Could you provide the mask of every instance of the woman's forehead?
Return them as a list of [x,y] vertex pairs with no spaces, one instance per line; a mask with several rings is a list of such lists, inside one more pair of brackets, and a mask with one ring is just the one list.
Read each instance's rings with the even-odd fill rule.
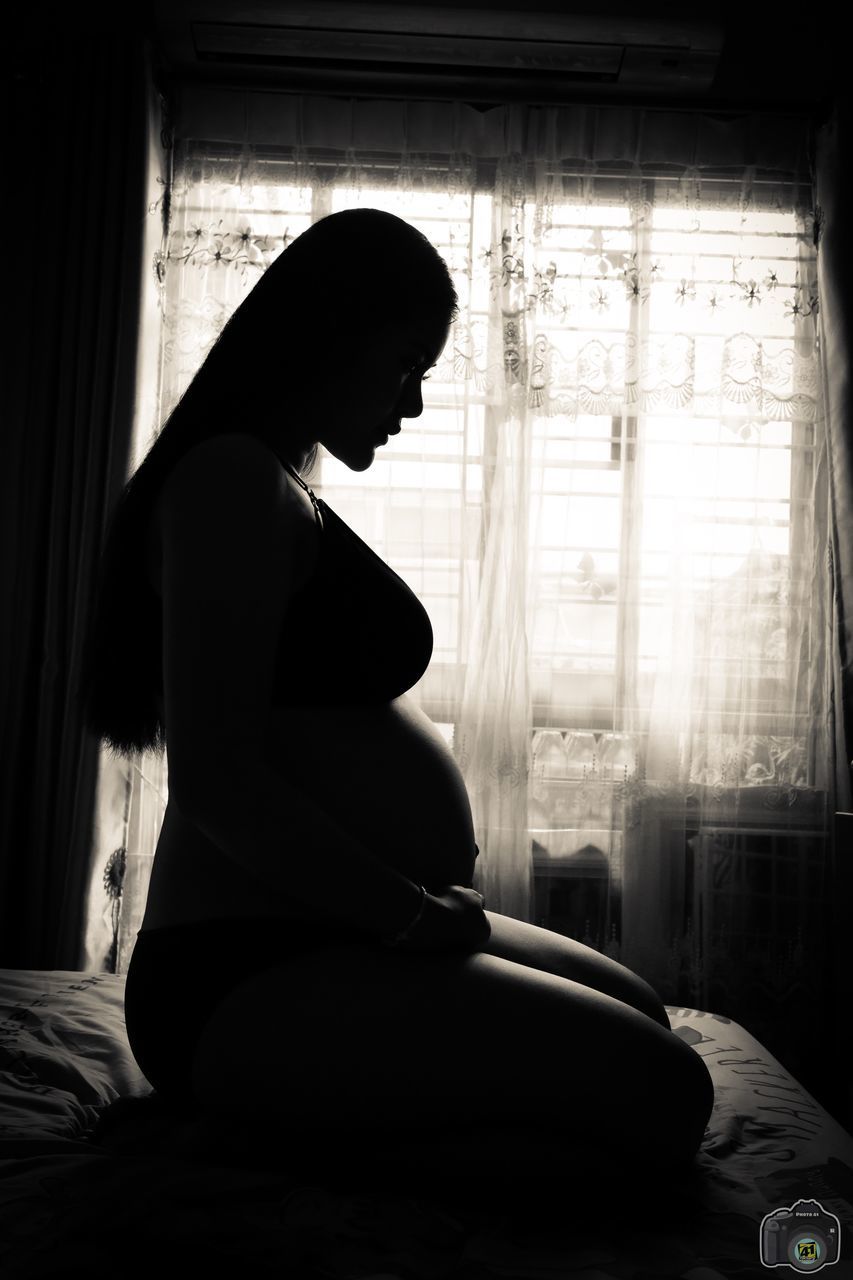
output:
[[440,355],[446,344],[449,334],[449,326],[438,328],[434,325],[426,326],[421,322],[414,321],[405,323],[395,329],[398,340],[416,350],[425,358],[435,359]]

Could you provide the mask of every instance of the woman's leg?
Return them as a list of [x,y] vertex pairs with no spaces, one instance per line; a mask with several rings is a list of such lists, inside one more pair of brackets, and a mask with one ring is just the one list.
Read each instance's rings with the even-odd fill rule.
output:
[[670,1024],[661,1000],[650,985],[628,968],[575,940],[550,930],[486,910],[492,932],[482,951],[579,982],[595,990],[610,995],[644,1013],[669,1031]]
[[226,996],[204,1029],[194,1058],[194,1090],[205,1110],[240,1115],[267,1142],[299,1132],[329,1150],[329,1170],[334,1172],[336,1144],[354,1151],[378,1134],[408,1150],[411,1170],[434,1153],[436,1173],[442,1166],[442,1140],[458,1174],[474,1177],[515,1177],[536,1149],[536,1129],[550,1127],[553,1156],[564,1150],[567,1171],[586,1158],[600,1171],[615,1164],[624,1169],[675,1165],[693,1158],[714,1101],[712,1083],[702,1059],[649,1015],[614,997],[569,978],[484,952],[467,955],[404,953],[356,943],[334,943],[248,978]]

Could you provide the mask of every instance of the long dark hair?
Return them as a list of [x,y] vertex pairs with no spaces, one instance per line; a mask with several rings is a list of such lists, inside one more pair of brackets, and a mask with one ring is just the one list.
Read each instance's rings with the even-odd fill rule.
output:
[[114,751],[124,755],[165,749],[165,730],[157,709],[157,693],[162,690],[162,621],[159,601],[146,582],[143,567],[144,536],[154,501],[167,474],[187,451],[207,437],[236,431],[264,438],[264,406],[274,394],[279,410],[288,403],[288,384],[309,396],[311,383],[352,337],[391,322],[415,320],[439,336],[457,314],[458,300],[446,263],[423,233],[393,214],[373,209],[350,209],[327,216],[311,226],[278,256],[234,313],[136,471],[126,483],[111,516],[101,560],[96,602],[87,635],[78,696],[82,699],[87,727]]

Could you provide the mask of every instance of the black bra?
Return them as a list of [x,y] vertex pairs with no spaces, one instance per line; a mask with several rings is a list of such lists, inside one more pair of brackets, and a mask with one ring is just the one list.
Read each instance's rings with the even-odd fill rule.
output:
[[312,577],[292,596],[284,619],[276,663],[273,704],[299,706],[388,702],[413,686],[426,671],[433,651],[433,631],[427,611],[411,589],[322,499],[318,499],[288,462],[278,455],[285,469],[306,489],[314,506],[319,535],[319,556]]

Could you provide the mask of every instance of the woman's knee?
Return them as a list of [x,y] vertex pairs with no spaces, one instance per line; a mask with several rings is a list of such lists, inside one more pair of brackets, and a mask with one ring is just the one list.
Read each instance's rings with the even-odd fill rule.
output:
[[622,1018],[612,1019],[618,1040],[611,1067],[603,1065],[600,1076],[593,1079],[591,1094],[576,1093],[572,1096],[582,1107],[576,1122],[601,1136],[606,1150],[622,1150],[638,1168],[646,1164],[666,1168],[692,1159],[702,1140],[713,1103],[713,1085],[704,1061],[680,1038],[627,1011]]
[[650,1131],[648,1135],[650,1142],[657,1144],[661,1155],[669,1164],[693,1158],[700,1145],[713,1108],[714,1090],[713,1082],[705,1062],[696,1052],[674,1035],[664,1061],[659,1069],[657,1081],[657,1103],[646,1116]]
[[661,1026],[671,1031],[671,1024],[664,1005],[657,993],[649,983],[635,974],[630,974],[634,984],[633,989],[636,994],[636,1003],[634,1007],[645,1013]]

